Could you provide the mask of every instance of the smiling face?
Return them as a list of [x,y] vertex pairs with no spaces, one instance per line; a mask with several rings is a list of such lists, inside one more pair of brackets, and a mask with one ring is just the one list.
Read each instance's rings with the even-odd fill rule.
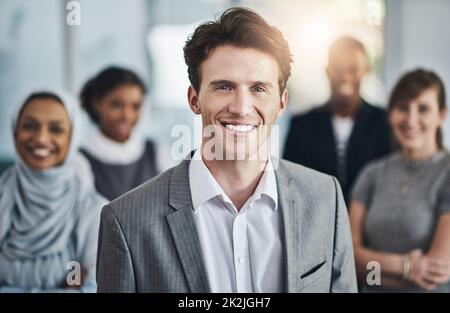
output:
[[438,128],[441,127],[446,116],[446,110],[439,110],[438,97],[436,88],[428,88],[421,93],[416,98],[409,101],[400,101],[393,106],[389,114],[389,119],[395,138],[402,148],[406,153],[421,156],[429,156],[438,150],[436,135]]
[[368,62],[367,57],[362,50],[348,48],[346,49],[337,50],[330,54],[329,65],[327,68],[327,74],[330,84],[332,101],[342,107],[348,106],[360,99],[360,86],[362,81],[368,70]]
[[20,115],[16,128],[15,144],[19,155],[28,166],[36,170],[45,170],[60,165],[65,159],[67,155],[70,143],[71,133],[70,121],[67,113],[63,105],[55,99],[49,98],[37,98],[30,101],[25,107]]
[[114,89],[96,102],[96,107],[98,112],[100,129],[104,135],[113,140],[119,142],[125,142],[130,136],[134,127],[139,120],[143,98],[143,90],[138,86],[126,84],[118,87]]
[[230,45],[218,46],[201,65],[201,78],[200,91],[198,92],[191,86],[188,92],[189,104],[194,113],[201,114],[204,132],[203,146],[210,138],[214,138],[215,152],[222,151],[221,157],[234,160],[253,156],[266,141],[271,132],[271,126],[275,124],[277,118],[284,112],[287,101],[287,89],[281,93],[278,86],[279,74],[279,68],[276,60],[266,53],[250,48],[240,48]]

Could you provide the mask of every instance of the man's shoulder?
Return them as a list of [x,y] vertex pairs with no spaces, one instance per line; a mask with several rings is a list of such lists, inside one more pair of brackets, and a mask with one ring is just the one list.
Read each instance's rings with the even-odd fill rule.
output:
[[302,206],[295,206],[296,210],[302,208],[310,216],[314,216],[320,219],[326,220],[333,217],[338,203],[338,198],[342,197],[338,181],[335,177],[315,170],[307,167],[284,160],[280,160],[279,169],[279,173],[277,183],[279,183],[279,189],[283,191],[278,195],[293,202],[302,203]]
[[279,161],[279,165],[285,170],[289,171],[289,172],[293,177],[298,176],[305,176],[303,175],[318,177],[331,177],[330,175],[323,173],[313,169],[285,159],[280,159]]
[[283,172],[287,174],[294,184],[296,184],[307,190],[314,189],[324,189],[322,188],[330,189],[330,188],[334,189],[334,180],[333,176],[326,174],[305,166],[283,159],[281,159],[279,165]]
[[386,110],[382,107],[369,103],[366,100],[365,103],[365,109],[368,113],[372,119],[378,119],[387,120],[387,114]]
[[117,216],[139,214],[140,211],[149,209],[150,206],[152,210],[154,210],[167,208],[168,203],[170,179],[176,166],[175,166],[155,177],[151,179],[113,200],[107,205],[112,212]]

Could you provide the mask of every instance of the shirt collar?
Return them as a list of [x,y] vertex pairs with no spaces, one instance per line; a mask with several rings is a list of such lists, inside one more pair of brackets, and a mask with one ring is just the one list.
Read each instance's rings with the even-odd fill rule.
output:
[[264,196],[268,197],[272,202],[272,208],[277,211],[278,205],[278,194],[277,189],[276,178],[273,166],[270,157],[264,171],[264,173],[260,180],[254,193],[251,198],[253,202],[254,201],[260,199]]
[[[220,186],[207,167],[202,158],[200,153],[200,149],[197,149],[192,158],[189,165],[189,180],[194,211],[198,209],[203,204],[216,197],[221,196],[225,202],[231,203],[231,201]],[[263,175],[260,180],[254,193],[249,200],[250,203],[265,196],[272,200],[272,208],[277,211],[278,205],[278,198],[276,178],[270,157]]]

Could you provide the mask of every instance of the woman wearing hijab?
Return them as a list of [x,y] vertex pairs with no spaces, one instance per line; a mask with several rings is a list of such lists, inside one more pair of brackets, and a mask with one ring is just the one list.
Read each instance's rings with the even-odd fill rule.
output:
[[[417,69],[402,76],[392,91],[388,109],[389,121],[396,141],[399,147],[398,151],[384,158],[370,163],[362,172],[354,186],[350,208],[350,218],[355,255],[356,267],[362,292],[450,292],[450,155],[444,148],[442,141],[442,129],[447,113],[444,85],[439,77],[433,72],[421,69]],[[379,268],[377,280],[372,270]]]
[[77,134],[78,130],[77,105],[73,99],[63,92],[44,91],[32,92],[16,111],[12,124],[12,132],[18,157],[16,163],[0,177],[0,291],[48,291],[76,289],[83,291],[95,291],[95,273],[97,241],[101,207],[107,202],[80,173],[77,163]]
[[99,73],[85,84],[80,94],[82,106],[92,120],[98,127],[98,131],[81,151],[88,160],[94,175],[95,187],[102,195],[111,200],[121,195],[151,178],[157,174],[155,147],[154,143],[149,140],[145,141],[138,137],[133,131],[141,114],[141,108],[146,89],[141,79],[132,71],[117,67],[109,67]]

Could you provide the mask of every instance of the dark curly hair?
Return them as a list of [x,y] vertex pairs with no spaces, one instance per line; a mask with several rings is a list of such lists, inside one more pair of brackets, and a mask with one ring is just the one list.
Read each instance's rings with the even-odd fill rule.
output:
[[138,86],[145,95],[146,89],[145,85],[141,79],[137,74],[130,70],[123,68],[112,66],[107,68],[106,68],[92,78],[88,80],[82,88],[80,94],[81,107],[87,112],[90,118],[94,123],[98,124],[99,118],[94,106],[94,102],[96,99],[100,99],[116,88],[123,85],[129,85]]

